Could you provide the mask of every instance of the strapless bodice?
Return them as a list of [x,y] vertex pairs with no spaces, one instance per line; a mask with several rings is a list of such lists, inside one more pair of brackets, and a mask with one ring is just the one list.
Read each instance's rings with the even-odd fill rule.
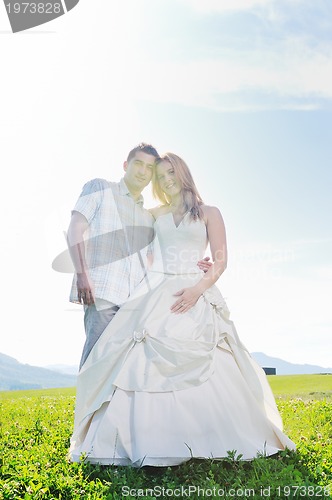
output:
[[168,274],[197,274],[201,272],[196,263],[203,258],[207,245],[207,239],[206,226],[204,221],[200,219],[195,221],[190,218],[190,212],[185,215],[177,227],[174,221],[173,214],[170,212],[158,217],[154,226],[156,235],[154,253],[154,263],[151,271],[162,272]]

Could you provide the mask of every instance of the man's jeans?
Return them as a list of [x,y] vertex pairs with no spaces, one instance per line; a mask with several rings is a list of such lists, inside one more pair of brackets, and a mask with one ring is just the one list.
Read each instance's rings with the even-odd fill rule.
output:
[[109,302],[103,301],[104,303],[101,309],[98,302],[97,309],[95,304],[89,306],[85,306],[84,323],[86,336],[86,340],[83,349],[80,365],[80,370],[85,362],[91,350],[107,326],[112,320],[120,307]]

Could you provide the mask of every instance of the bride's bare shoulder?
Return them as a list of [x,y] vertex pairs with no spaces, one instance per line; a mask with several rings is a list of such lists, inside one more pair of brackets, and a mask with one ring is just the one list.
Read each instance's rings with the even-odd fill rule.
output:
[[221,218],[222,220],[222,216],[220,211],[218,207],[206,205],[201,205],[201,209],[203,213],[203,217],[205,221],[206,222],[207,222],[212,219]]
[[169,205],[162,205],[149,209],[150,214],[151,213],[155,220],[160,216],[166,214],[169,210]]

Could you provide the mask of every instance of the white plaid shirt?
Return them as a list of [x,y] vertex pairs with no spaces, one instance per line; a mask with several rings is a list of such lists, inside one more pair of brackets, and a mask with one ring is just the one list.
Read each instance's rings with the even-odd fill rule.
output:
[[[89,275],[93,283],[96,298],[105,300],[117,305],[123,304],[144,277],[146,270],[148,247],[153,237],[153,226],[154,220],[151,214],[143,208],[143,199],[142,195],[135,203],[122,177],[119,183],[107,181],[103,179],[95,179],[86,183],[73,211],[77,211],[84,215],[90,226],[84,235],[85,245],[85,254]],[[79,303],[76,283],[77,277],[75,272],[70,295],[70,302]]]

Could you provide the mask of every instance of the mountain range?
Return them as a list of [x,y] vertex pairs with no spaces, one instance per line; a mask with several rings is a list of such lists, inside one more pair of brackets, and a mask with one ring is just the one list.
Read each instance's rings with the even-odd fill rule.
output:
[[279,358],[269,356],[261,352],[252,352],[251,355],[261,367],[269,367],[276,368],[276,374],[279,375],[309,374],[328,373],[332,373],[332,368],[328,368],[315,365],[307,364],[297,364],[289,362]]
[[0,353],[0,391],[39,389],[50,388],[71,387],[76,385],[76,376],[71,374],[61,373],[45,368],[20,363],[15,359],[7,355]]
[[[32,366],[27,364],[22,364],[15,359],[7,355],[0,353],[0,391],[31,389],[57,388],[64,387],[72,387],[76,385],[76,379],[78,371],[78,367],[74,365],[70,365],[58,364],[45,367]],[[250,354],[262,368],[276,368],[276,375],[308,374],[323,373],[332,373],[332,368],[327,368],[315,365],[305,364],[297,364],[289,362],[279,358],[272,357],[260,352],[254,352]]]

